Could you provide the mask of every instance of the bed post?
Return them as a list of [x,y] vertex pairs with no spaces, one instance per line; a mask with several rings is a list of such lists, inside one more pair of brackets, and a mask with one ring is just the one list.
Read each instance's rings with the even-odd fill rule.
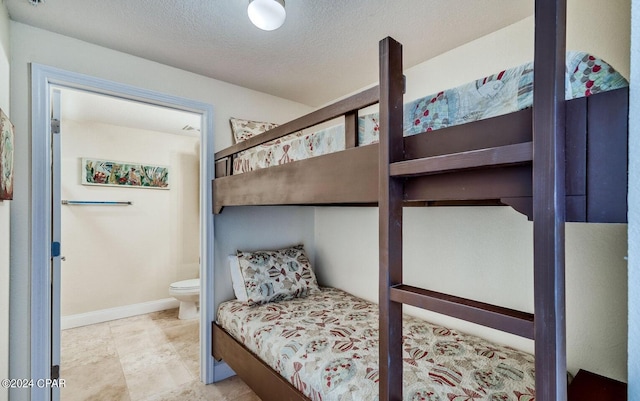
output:
[[402,179],[390,177],[390,163],[402,160],[404,155],[404,147],[402,127],[403,98],[404,82],[402,64],[402,45],[391,38],[387,37],[380,42],[380,133],[379,156],[379,256],[380,260],[379,273],[379,315],[380,320],[379,341],[379,371],[379,401],[402,400],[402,303],[391,301],[390,296],[391,286],[402,284],[402,252],[403,188]]
[[358,110],[344,114],[345,122],[345,149],[352,148],[358,146]]
[[536,399],[542,401],[563,401],[567,399],[566,362],[565,292],[565,243],[564,233],[565,211],[565,164],[564,160],[565,102],[565,90],[566,0],[536,0],[535,6],[534,104],[533,109],[533,137],[534,147],[533,172],[534,280],[536,387]]

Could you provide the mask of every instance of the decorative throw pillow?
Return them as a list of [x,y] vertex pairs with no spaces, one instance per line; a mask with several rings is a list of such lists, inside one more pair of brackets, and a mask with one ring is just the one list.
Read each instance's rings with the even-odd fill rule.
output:
[[240,119],[232,117],[230,119],[230,123],[232,131],[235,141],[235,143],[239,143],[273,128],[277,127],[278,125],[274,123],[256,121]]
[[237,251],[239,265],[244,281],[247,297],[247,303],[253,305],[292,299],[298,297],[304,297],[318,290],[316,279],[310,263],[301,244],[286,249],[249,252]]

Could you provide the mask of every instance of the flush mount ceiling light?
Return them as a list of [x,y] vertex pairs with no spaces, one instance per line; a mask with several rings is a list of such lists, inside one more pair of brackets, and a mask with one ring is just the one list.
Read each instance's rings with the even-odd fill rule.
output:
[[284,0],[250,0],[250,1],[247,11],[249,18],[255,26],[263,30],[270,31],[279,28],[284,22],[286,17],[285,4]]

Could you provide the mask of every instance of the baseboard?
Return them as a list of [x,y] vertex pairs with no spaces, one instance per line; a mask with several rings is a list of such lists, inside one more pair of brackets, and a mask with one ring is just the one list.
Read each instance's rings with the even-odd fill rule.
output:
[[159,300],[112,308],[61,317],[61,330],[77,327],[109,321],[138,315],[175,308],[179,307],[179,301],[174,298],[167,298]]

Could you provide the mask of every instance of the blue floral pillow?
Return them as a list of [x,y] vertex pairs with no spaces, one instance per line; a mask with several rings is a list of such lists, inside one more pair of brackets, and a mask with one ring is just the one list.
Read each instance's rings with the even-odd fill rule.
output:
[[251,252],[237,251],[238,262],[244,281],[247,297],[247,303],[251,305],[262,304],[307,296],[311,293],[319,290],[314,272],[301,244],[293,247],[277,250],[257,251]]

